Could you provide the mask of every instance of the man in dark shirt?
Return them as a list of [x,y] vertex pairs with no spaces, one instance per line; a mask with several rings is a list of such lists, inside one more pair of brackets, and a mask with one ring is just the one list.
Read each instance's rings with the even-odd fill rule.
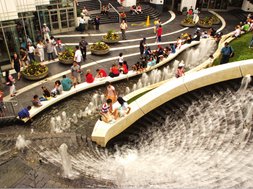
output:
[[24,108],[19,112],[18,111],[18,115],[20,119],[29,118],[30,120],[30,115],[29,110],[31,110],[31,106],[26,106],[28,107]]
[[85,37],[82,37],[80,43],[79,41],[79,45],[82,55],[84,62],[86,60],[86,56],[87,46],[88,44],[86,40],[85,41]]
[[228,63],[229,62],[229,58],[233,55],[234,51],[231,46],[230,47],[226,41],[225,45],[221,50],[221,54],[222,58],[221,59],[220,64]]
[[140,47],[139,45],[140,53],[141,58],[142,57],[144,52],[144,48],[146,44],[146,38],[143,38],[140,42]]

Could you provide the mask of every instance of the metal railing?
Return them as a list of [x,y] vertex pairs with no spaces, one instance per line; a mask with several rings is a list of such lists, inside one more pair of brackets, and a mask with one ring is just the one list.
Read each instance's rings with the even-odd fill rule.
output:
[[118,10],[110,3],[108,4],[109,8],[111,7],[118,15],[118,19],[120,23],[120,14]]
[[5,101],[7,102],[2,102],[4,103],[0,104],[0,120],[2,119],[15,118],[17,115],[17,113],[15,109],[15,106],[17,106],[17,101]]
[[98,1],[100,5],[100,11],[102,8],[102,4],[101,0],[98,0]]

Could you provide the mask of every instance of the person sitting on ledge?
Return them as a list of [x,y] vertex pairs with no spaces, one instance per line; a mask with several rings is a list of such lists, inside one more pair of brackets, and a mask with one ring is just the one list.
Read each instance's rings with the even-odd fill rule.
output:
[[23,119],[27,118],[30,119],[30,115],[29,111],[31,110],[31,106],[27,106],[27,107],[22,109],[22,110],[18,112],[18,115],[19,119]]
[[155,56],[155,58],[151,57],[150,58],[147,63],[147,67],[149,68],[155,65],[156,65],[157,60]]
[[53,97],[57,97],[55,96],[58,95],[62,94],[62,88],[61,83],[58,79],[57,81],[55,81],[54,87],[51,92],[51,96]]
[[128,104],[122,97],[118,97],[117,100],[119,102],[120,106],[118,109],[119,117],[123,117],[128,114],[131,110],[131,109],[128,105]]
[[138,14],[137,9],[136,11],[136,6],[134,5],[133,4],[130,8],[130,13],[133,15]]
[[94,78],[92,74],[90,69],[89,68],[86,72],[85,79],[87,83],[92,83],[94,80]]
[[39,96],[38,95],[34,95],[32,102],[33,106],[38,107],[42,106],[40,99],[39,101]]
[[100,110],[101,120],[107,123],[112,122],[118,118],[118,112],[117,110],[113,110],[112,104],[112,100],[111,99],[107,99],[106,101],[107,102],[103,104],[102,107],[101,112]]
[[42,100],[40,101],[45,100],[43,101],[48,100],[51,98],[51,95],[48,89],[44,86],[41,87],[43,92],[43,97],[39,99]]
[[128,66],[127,61],[123,61],[123,66],[122,64],[123,71],[122,69],[123,73],[123,74],[127,74],[128,72]]
[[94,77],[99,78],[107,77],[107,74],[104,69],[96,69],[97,74],[96,75],[96,76]]
[[142,13],[142,9],[141,5],[138,5],[136,8],[138,14],[142,14],[143,12]]
[[64,91],[69,91],[70,90],[72,86],[72,82],[70,78],[69,78],[65,75],[63,75],[63,78],[61,82],[63,90]]
[[110,76],[111,77],[115,77],[119,76],[120,73],[117,65],[115,64],[114,63],[110,69],[109,77]]
[[184,64],[183,63],[179,63],[176,73],[175,77],[176,75],[176,79],[177,78],[184,76],[184,71],[185,73],[184,68]]

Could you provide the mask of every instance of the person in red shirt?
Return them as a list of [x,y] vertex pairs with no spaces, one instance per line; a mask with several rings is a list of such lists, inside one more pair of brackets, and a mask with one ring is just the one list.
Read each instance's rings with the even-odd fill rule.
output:
[[120,73],[117,65],[115,64],[114,63],[110,69],[109,77],[110,76],[111,77],[115,77],[119,76]]
[[107,77],[107,72],[106,74],[105,70],[101,69],[97,69],[96,72],[97,72],[96,77],[96,78],[100,78]]
[[128,72],[128,66],[127,61],[124,61],[122,66],[123,68],[123,74],[127,74]]
[[88,83],[92,83],[94,80],[94,78],[90,70],[88,69],[86,72],[85,78],[86,76],[86,82]]
[[161,42],[161,38],[163,31],[162,25],[159,25],[158,29],[157,30],[157,41],[160,42]]

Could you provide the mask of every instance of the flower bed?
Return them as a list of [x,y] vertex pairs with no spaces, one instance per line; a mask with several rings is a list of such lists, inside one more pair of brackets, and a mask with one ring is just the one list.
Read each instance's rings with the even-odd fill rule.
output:
[[73,64],[74,58],[74,49],[69,47],[65,47],[65,50],[61,53],[59,53],[59,62],[63,64]]
[[111,43],[116,43],[120,40],[120,36],[113,31],[114,30],[109,30],[106,35],[102,36],[102,41],[106,43],[113,44]]
[[41,63],[36,62],[32,62],[34,63],[31,63],[28,67],[23,70],[25,71],[22,71],[22,75],[25,79],[30,80],[39,80],[44,78],[47,77],[48,73],[48,67],[40,64]]
[[204,19],[200,19],[198,23],[198,26],[204,28],[208,28],[212,27],[213,23],[213,19],[212,21],[211,17],[205,17]]
[[181,25],[185,27],[193,27],[197,24],[193,21],[193,17],[192,16],[188,16],[183,20],[181,21]]
[[108,53],[109,53],[110,49],[110,48],[106,43],[102,42],[98,42],[94,43],[89,47],[92,54],[99,55],[104,55]]

